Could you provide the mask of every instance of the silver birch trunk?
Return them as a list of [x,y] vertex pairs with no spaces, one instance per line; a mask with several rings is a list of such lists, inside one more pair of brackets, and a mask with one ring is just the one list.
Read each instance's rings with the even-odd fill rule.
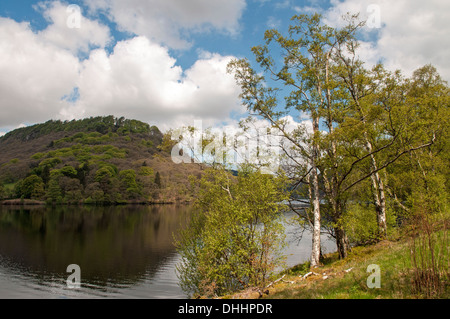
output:
[[[372,187],[372,192],[376,209],[378,229],[379,235],[384,237],[387,233],[386,212],[386,201],[385,197],[384,184],[378,172],[377,173],[378,168],[377,163],[375,157],[371,155],[372,166],[372,170],[376,172],[371,175]],[[365,135],[366,141],[366,146],[369,153],[371,153],[373,149],[372,145]]]
[[[320,264],[321,242],[321,221],[320,204],[319,181],[318,170],[316,164],[317,159],[319,155],[319,149],[314,139],[313,142],[313,151],[311,163],[312,167],[310,181],[312,188],[312,197],[313,219],[313,228],[311,260],[311,268],[318,267]],[[319,119],[316,117],[314,117],[313,122],[313,131],[315,135],[319,131]]]
[[319,187],[319,183],[317,169],[316,167],[313,167],[311,174],[312,194],[313,219],[313,230],[312,241],[311,264],[312,268],[320,266],[320,261],[321,239],[320,237],[321,233],[321,221],[320,206]]

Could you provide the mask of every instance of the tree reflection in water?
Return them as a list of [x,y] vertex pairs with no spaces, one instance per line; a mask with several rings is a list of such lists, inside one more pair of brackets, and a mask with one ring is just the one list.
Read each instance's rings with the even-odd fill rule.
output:
[[70,206],[52,207],[0,207],[0,266],[12,273],[31,278],[44,285],[52,281],[65,282],[69,274],[65,272],[68,265],[77,263],[81,268],[82,287],[105,290],[111,287],[126,288],[152,278],[163,263],[177,253],[173,245],[173,234],[188,223],[191,208],[187,206],[166,205],[160,206],[74,207]]

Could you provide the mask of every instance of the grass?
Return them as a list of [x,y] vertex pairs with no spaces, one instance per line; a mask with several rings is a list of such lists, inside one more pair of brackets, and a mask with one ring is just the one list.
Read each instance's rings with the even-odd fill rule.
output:
[[[296,266],[279,275],[282,279],[273,284],[261,294],[251,289],[225,298],[245,298],[254,299],[260,297],[268,299],[401,299],[424,298],[423,295],[413,293],[411,276],[410,247],[406,240],[392,241],[386,240],[371,246],[353,248],[346,260],[339,260],[336,253],[326,255],[322,267],[313,270],[315,274],[310,275],[303,279],[306,274],[310,272],[309,262]],[[367,278],[372,274],[367,272],[368,265],[377,264],[380,268],[380,288],[368,288]],[[447,276],[444,290],[434,298],[450,298],[448,278]]]

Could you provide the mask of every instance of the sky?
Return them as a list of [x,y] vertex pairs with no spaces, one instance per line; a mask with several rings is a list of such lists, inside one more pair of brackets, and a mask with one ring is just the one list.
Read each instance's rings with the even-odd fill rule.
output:
[[401,69],[406,76],[418,68],[431,62],[446,81],[450,80],[450,0],[419,1],[415,0],[178,0],[76,0],[69,1],[0,0],[0,136],[15,128],[44,122],[50,119],[70,120],[94,116],[112,115],[141,120],[165,130],[172,127],[193,125],[195,120],[202,120],[205,126],[237,125],[247,114],[239,99],[239,90],[232,76],[226,72],[226,66],[232,58],[252,58],[251,47],[263,43],[264,31],[273,27],[285,33],[294,14],[320,12],[330,26],[338,26],[342,23],[340,17],[347,12],[360,12],[362,18],[369,22],[362,34],[360,56],[370,66],[381,60],[388,69]]

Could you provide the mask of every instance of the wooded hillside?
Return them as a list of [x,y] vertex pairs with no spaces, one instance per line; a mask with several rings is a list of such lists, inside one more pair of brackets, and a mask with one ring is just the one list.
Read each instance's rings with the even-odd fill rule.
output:
[[202,168],[198,165],[173,164],[169,154],[161,145],[163,141],[163,133],[155,126],[136,120],[107,116],[62,122],[51,120],[45,123],[17,129],[0,138],[0,200],[15,199],[30,199],[55,203],[76,203],[113,204],[133,202],[167,202],[190,201],[193,193],[187,176],[194,175],[199,176]]

